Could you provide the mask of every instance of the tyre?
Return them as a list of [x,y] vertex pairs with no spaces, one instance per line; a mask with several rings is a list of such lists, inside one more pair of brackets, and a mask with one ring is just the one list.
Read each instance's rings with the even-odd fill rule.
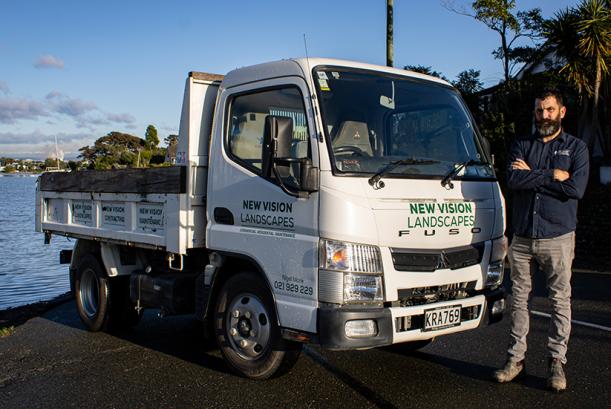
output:
[[239,273],[228,280],[221,289],[215,307],[214,326],[217,342],[225,361],[234,372],[240,375],[251,379],[262,380],[285,373],[296,363],[303,344],[282,340],[272,298],[266,286],[256,275],[249,273]]
[[77,268],[74,280],[74,290],[78,314],[88,330],[94,332],[127,327],[136,325],[142,315],[134,309],[129,296],[129,281],[124,277],[109,278],[95,254],[87,254],[81,261]]

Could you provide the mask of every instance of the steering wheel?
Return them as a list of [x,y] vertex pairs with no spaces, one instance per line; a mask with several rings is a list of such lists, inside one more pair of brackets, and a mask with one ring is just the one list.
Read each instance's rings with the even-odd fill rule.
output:
[[364,157],[366,156],[370,156],[369,154],[360,148],[356,146],[352,146],[346,145],[348,146],[341,146],[333,149],[335,154],[350,153],[353,155]]

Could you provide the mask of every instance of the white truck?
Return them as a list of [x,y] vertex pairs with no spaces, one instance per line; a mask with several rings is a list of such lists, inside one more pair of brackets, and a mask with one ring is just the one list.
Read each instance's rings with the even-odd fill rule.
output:
[[72,251],[61,254],[61,262],[70,262],[70,279],[80,317],[89,331],[136,325],[145,308],[159,309],[160,315],[195,314],[215,337],[227,365],[240,375],[261,380],[288,370],[295,363],[304,342],[335,350],[363,349],[402,343],[408,348],[422,347],[434,338],[498,321],[504,312],[503,263],[506,253],[504,205],[488,148],[458,92],[443,80],[409,71],[333,59],[291,59],[236,69],[224,76],[191,72],[186,81],[175,167],[43,174],[37,182],[36,227],[49,241],[52,234],[78,238]]

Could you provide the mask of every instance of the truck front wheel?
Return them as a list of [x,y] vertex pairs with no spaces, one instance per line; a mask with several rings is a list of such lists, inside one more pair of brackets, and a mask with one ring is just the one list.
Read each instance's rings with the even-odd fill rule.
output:
[[231,369],[238,374],[252,379],[263,380],[275,375],[279,375],[286,372],[297,362],[301,349],[302,344],[283,340],[280,334],[272,298],[266,287],[256,275],[248,273],[239,273],[228,280],[221,289],[215,308],[214,326],[218,345],[225,360]]

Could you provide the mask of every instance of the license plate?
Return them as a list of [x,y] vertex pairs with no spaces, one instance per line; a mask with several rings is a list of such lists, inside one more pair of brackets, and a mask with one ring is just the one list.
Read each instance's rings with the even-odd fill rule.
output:
[[441,307],[433,309],[424,310],[424,322],[423,331],[433,331],[452,327],[460,325],[461,315],[461,305],[452,305],[454,306]]

